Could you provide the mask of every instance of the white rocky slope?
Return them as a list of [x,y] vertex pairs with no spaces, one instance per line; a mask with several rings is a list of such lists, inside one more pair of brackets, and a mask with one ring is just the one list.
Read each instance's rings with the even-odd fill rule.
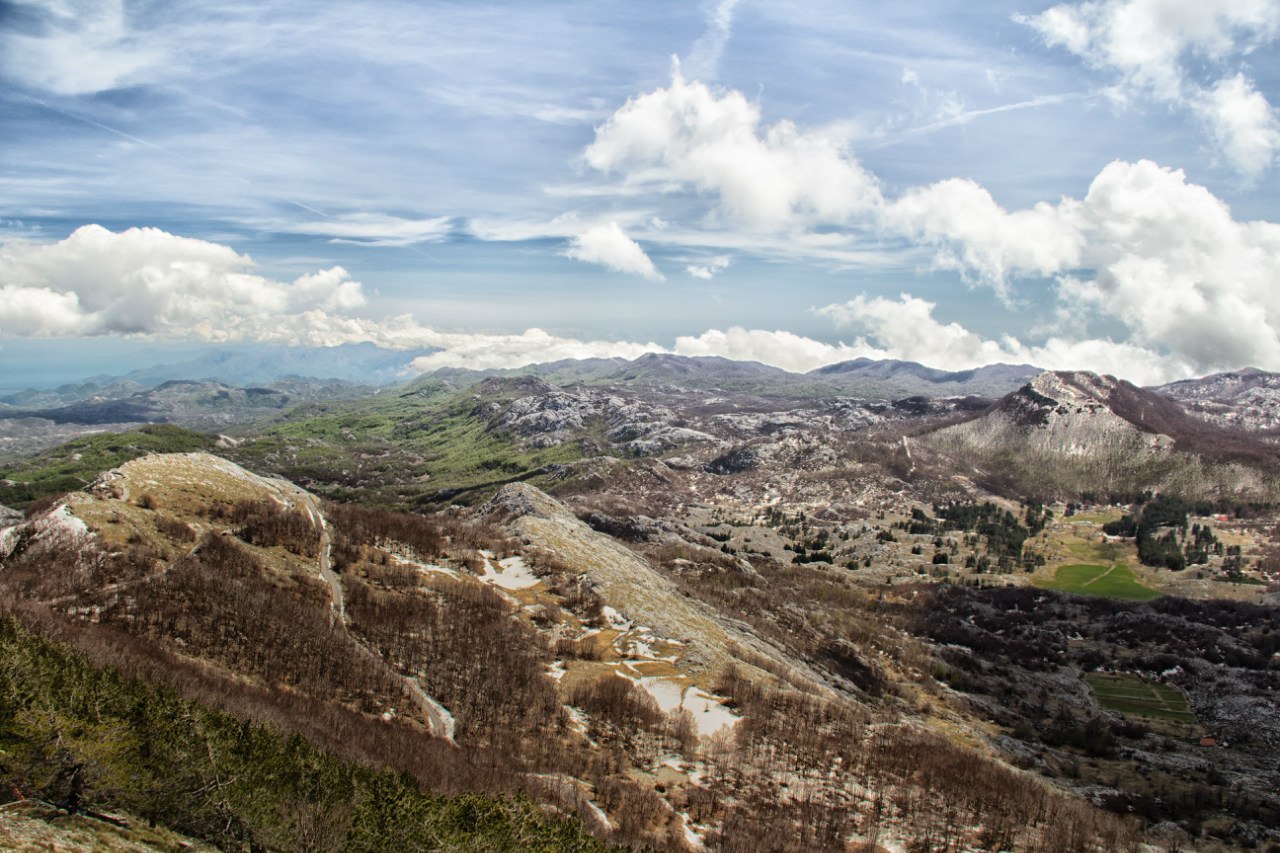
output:
[[1035,453],[1081,457],[1103,454],[1134,452],[1143,453],[1163,453],[1173,445],[1171,436],[1145,430],[1116,411],[1114,400],[1122,385],[1116,378],[1087,372],[1045,371],[1018,391],[1008,396],[983,417],[940,431],[939,435],[958,443],[985,450],[1020,447]]
[[684,647],[677,663],[679,669],[692,675],[716,673],[723,666],[740,658],[731,651],[735,645],[791,669],[825,691],[825,678],[760,639],[750,628],[719,615],[682,594],[675,585],[639,555],[608,535],[596,531],[573,515],[566,505],[526,483],[505,485],[483,509],[499,519],[531,549],[548,549],[561,561],[586,576],[619,617],[649,627],[657,637],[679,641]]
[[1250,431],[1267,431],[1280,430],[1280,374],[1248,368],[1242,370],[1215,374],[1201,378],[1184,380],[1160,386],[1154,390],[1183,404],[1188,413],[1221,426],[1238,428]]

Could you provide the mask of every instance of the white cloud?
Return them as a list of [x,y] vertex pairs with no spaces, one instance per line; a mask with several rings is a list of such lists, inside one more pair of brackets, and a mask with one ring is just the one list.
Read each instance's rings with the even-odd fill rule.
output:
[[59,292],[47,287],[22,287],[2,283],[0,287],[0,334],[44,336],[74,336],[83,333],[87,325],[76,294]]
[[1254,176],[1261,174],[1270,166],[1280,148],[1280,117],[1266,99],[1242,73],[1223,79],[1195,99],[1194,108],[1206,123],[1225,157],[1235,170],[1245,175]]
[[711,279],[728,268],[731,263],[731,258],[726,255],[719,255],[704,263],[686,265],[686,272],[693,277],[705,280]]
[[[931,248],[933,265],[959,270],[969,282],[989,285],[1010,306],[1023,297],[1014,284],[1026,280],[1057,281],[1048,309],[1060,314],[1069,306],[1082,322],[1060,331],[1050,330],[1044,352],[1057,359],[1077,354],[1099,363],[1125,355],[1148,364],[1147,353],[1159,353],[1201,372],[1249,364],[1280,369],[1280,293],[1272,284],[1280,278],[1280,226],[1266,222],[1236,222],[1226,206],[1204,187],[1188,184],[1183,173],[1148,162],[1113,162],[1102,170],[1082,198],[1067,197],[1019,209],[1005,209],[982,185],[968,179],[949,179],[884,198],[876,181],[851,156],[825,136],[801,132],[787,122],[765,127],[757,107],[738,92],[716,92],[699,83],[686,83],[677,73],[670,86],[631,99],[602,127],[584,155],[591,166],[621,174],[624,184],[667,188],[671,182],[715,196],[722,226],[684,235],[673,229],[648,236],[669,245],[729,248],[761,254],[781,240],[792,253],[832,259],[875,236]],[[1269,109],[1241,75],[1225,79],[1212,94],[1215,126],[1234,125],[1222,143],[1239,166],[1253,169],[1269,158],[1274,134]],[[1210,55],[1241,49],[1236,41],[1220,45],[1200,24],[1222,21],[1195,13],[1178,47],[1149,45],[1154,52],[1177,60],[1187,49]],[[1039,20],[1069,45],[1092,44],[1097,35],[1062,8]],[[1128,329],[1128,341],[1100,341],[1087,348],[1092,320]],[[988,341],[969,355],[1029,352]],[[896,350],[908,358],[928,350],[896,340]],[[934,330],[949,341],[950,352],[972,338],[950,336],[954,330]],[[705,264],[691,263],[686,271],[701,278],[715,271]],[[1106,3],[1088,7],[1094,13],[1124,4]],[[1121,57],[1141,46],[1110,47]],[[1150,70],[1147,85],[1155,87],[1159,73]]]
[[1083,264],[1095,272],[1092,280],[1063,279],[1062,299],[1083,301],[1125,323],[1138,343],[1162,347],[1201,370],[1254,365],[1280,367],[1280,293],[1274,285],[1280,278],[1280,225],[1268,222],[1237,222],[1226,205],[1203,187],[1187,183],[1184,174],[1146,161],[1134,164],[1113,162],[1094,180],[1084,201],[1092,222]]
[[884,357],[884,352],[862,342],[854,346],[826,343],[784,331],[771,331],[733,327],[727,330],[708,330],[697,336],[681,336],[676,339],[673,353],[689,356],[717,356],[737,360],[755,361],[795,372],[805,372],[817,367],[861,357]]
[[310,310],[347,310],[365,303],[361,288],[340,266],[300,278],[290,285],[251,273],[252,260],[223,245],[173,235],[155,228],[133,228],[118,234],[96,225],[86,225],[58,243],[40,245],[23,242],[5,243],[0,259],[0,334],[23,336],[138,334],[166,336],[192,333],[207,339],[236,335],[238,331],[272,323],[277,318]]
[[336,243],[349,243],[388,247],[403,247],[425,242],[437,242],[448,236],[453,227],[453,218],[445,216],[423,219],[408,219],[390,215],[373,213],[354,213],[318,221],[280,225],[275,229],[287,233],[308,234],[329,237]]
[[444,367],[463,367],[477,370],[522,367],[531,364],[570,359],[619,357],[633,359],[647,352],[665,352],[664,348],[654,343],[639,343],[611,341],[586,341],[552,335],[535,327],[519,334],[447,333],[426,331],[425,339],[430,345],[441,347],[444,351],[417,358],[410,367],[412,371],[425,372]]
[[[424,372],[444,367],[465,367],[475,369],[512,368],[569,358],[634,358],[647,352],[672,353],[688,356],[713,356],[759,362],[795,372],[805,372],[826,365],[862,357],[913,360],[944,369],[963,369],[1001,361],[1064,369],[1093,369],[1148,385],[1190,375],[1187,364],[1142,347],[1105,340],[1072,341],[1053,337],[1040,346],[1028,346],[1014,339],[986,340],[954,323],[944,324],[933,318],[934,304],[904,294],[899,300],[862,297],[818,310],[841,325],[856,329],[861,334],[850,343],[828,343],[781,330],[765,330],[736,327],[677,337],[670,349],[652,342],[588,341],[557,336],[535,328],[519,334],[443,333],[415,326],[410,319],[402,317],[401,346],[439,346],[443,351],[416,359],[411,369]],[[312,337],[311,343],[324,344],[324,337]]]
[[1141,346],[1104,339],[1076,340],[1054,336],[1039,345],[1028,345],[1008,335],[998,340],[986,339],[956,323],[942,323],[932,316],[936,304],[903,293],[897,301],[881,297],[859,296],[843,304],[834,304],[818,309],[817,313],[833,318],[837,325],[861,332],[848,349],[875,357],[904,359],[954,371],[995,363],[1027,363],[1050,369],[1085,369],[1117,375],[1140,384],[1153,384],[1186,377],[1192,372],[1186,362]]
[[1229,75],[1205,86],[1195,79],[1192,70],[1198,64],[1220,67],[1280,35],[1280,0],[1234,0],[1230,2],[1204,2],[1200,0],[1095,0],[1074,4],[1059,4],[1036,16],[1015,16],[1016,20],[1035,28],[1050,46],[1062,47],[1093,67],[1117,74],[1121,100],[1135,94],[1146,94],[1158,101],[1191,109],[1206,123],[1229,163],[1245,177],[1256,177],[1270,165],[1280,147],[1276,134],[1275,110],[1242,74]]
[[922,188],[910,189],[884,210],[882,222],[888,227],[920,241],[940,247],[938,265],[974,274],[1003,293],[1009,276],[1047,276],[1079,265],[1084,241],[1084,223],[1079,204],[1068,199],[1055,206],[1043,202],[1027,210],[1008,212],[999,206],[989,192],[971,179],[950,179]]
[[573,238],[563,255],[572,259],[604,266],[615,271],[642,276],[652,281],[661,281],[665,279],[639,244],[626,235],[616,221],[594,226]]
[[786,229],[809,223],[846,223],[875,209],[882,199],[876,180],[849,154],[841,140],[817,133],[802,133],[788,120],[764,126],[759,106],[737,91],[714,92],[701,82],[686,82],[677,69],[669,86],[632,98],[596,130],[596,137],[583,154],[588,165],[605,173],[621,173],[628,185],[688,187],[718,197],[722,215],[738,223],[770,229]]
[[[1280,277],[1280,224],[1235,221],[1228,207],[1205,188],[1187,182],[1183,173],[1146,161],[1131,163],[1116,161],[1101,170],[1083,199],[1064,198],[1055,205],[1041,203],[1030,209],[1010,212],[999,206],[984,189],[972,182],[953,180],[909,192],[886,209],[886,223],[940,249],[939,263],[963,270],[1003,292],[1012,277],[1057,277],[1059,307],[1072,307],[1072,317],[1106,316],[1127,326],[1136,345],[1164,352],[1202,372],[1251,364],[1280,368],[1280,293],[1273,285]],[[1071,339],[1083,339],[1086,330],[1078,329]]]

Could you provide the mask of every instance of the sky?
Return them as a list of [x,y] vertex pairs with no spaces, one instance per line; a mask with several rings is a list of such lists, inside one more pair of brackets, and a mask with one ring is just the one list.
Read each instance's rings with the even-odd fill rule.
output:
[[1100,371],[1145,384],[1247,366],[1280,369],[1280,0],[1091,0],[1087,2],[651,2],[125,2],[121,0],[0,1],[0,385],[38,384],[43,363],[84,364],[83,376],[153,363],[158,353],[231,342],[440,348],[415,366],[511,367],[538,361],[659,351],[750,359],[799,371],[857,357],[902,358],[952,370],[999,362]]

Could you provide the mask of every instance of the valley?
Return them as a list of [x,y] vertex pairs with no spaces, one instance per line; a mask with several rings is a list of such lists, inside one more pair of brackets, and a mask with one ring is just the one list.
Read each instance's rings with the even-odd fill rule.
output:
[[[0,502],[19,511],[0,532],[0,600],[18,643],[61,643],[86,663],[136,673],[202,707],[303,739],[336,761],[399,775],[433,798],[482,797],[499,831],[562,839],[543,849],[591,849],[598,843],[672,850],[1018,850],[1263,849],[1280,844],[1276,759],[1280,752],[1280,475],[1265,422],[1186,409],[1174,397],[1091,374],[1000,367],[963,375],[921,372],[906,363],[858,363],[805,376],[722,359],[645,356],[476,375],[447,370],[361,396],[305,399],[215,428],[197,419],[101,433],[3,464]],[[64,803],[74,780],[80,798],[145,816],[215,845],[303,846],[324,796],[293,789],[269,816],[233,798],[164,804],[140,793],[137,763],[75,744],[64,753],[39,752],[40,730],[18,715],[0,737],[5,778],[32,799]],[[331,813],[321,829],[338,847],[385,838],[364,807]],[[215,830],[188,807],[232,809],[236,830]]]

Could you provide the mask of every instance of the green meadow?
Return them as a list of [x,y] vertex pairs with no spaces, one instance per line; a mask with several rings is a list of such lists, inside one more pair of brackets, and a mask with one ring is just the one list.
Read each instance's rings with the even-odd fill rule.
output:
[[1119,599],[1143,601],[1159,597],[1161,593],[1141,584],[1127,566],[1116,564],[1110,567],[1090,564],[1072,564],[1059,567],[1051,580],[1042,583],[1046,588],[1069,593],[1095,595]]

